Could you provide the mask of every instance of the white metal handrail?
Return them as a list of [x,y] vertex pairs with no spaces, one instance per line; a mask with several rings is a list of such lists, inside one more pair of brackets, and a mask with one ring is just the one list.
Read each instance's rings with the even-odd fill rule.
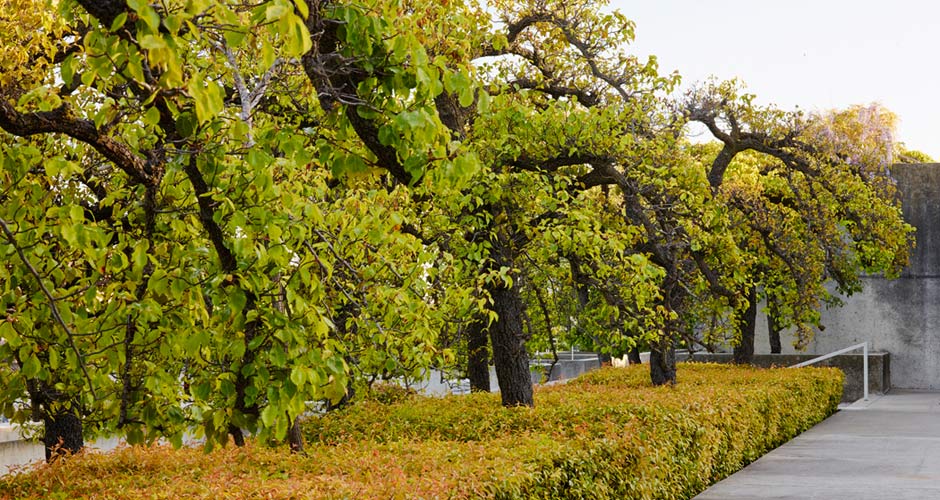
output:
[[868,402],[869,396],[869,372],[868,349],[868,342],[866,342],[848,347],[846,348],[793,365],[789,368],[796,368],[808,366],[860,348],[863,350],[863,375],[864,381],[863,388],[864,400]]

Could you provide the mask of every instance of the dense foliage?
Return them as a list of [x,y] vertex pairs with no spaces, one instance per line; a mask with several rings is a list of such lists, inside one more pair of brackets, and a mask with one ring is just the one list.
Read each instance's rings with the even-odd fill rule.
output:
[[[834,412],[842,394],[842,373],[834,369],[764,370],[717,365],[680,364],[682,384],[674,387],[652,387],[642,367],[598,370],[563,386],[538,389],[539,408],[496,408],[497,396],[486,394],[441,398],[408,397],[391,403],[361,402],[337,414],[308,420],[304,429],[318,443],[311,445],[303,458],[253,444],[241,449],[220,449],[207,454],[187,448],[147,447],[125,448],[109,454],[87,454],[0,480],[0,494],[18,498],[602,498],[687,499]],[[644,444],[652,440],[661,444],[655,448]]]
[[[378,380],[418,378],[431,367],[470,377],[474,389],[489,388],[487,362],[494,361],[503,406],[533,406],[529,351],[576,344],[618,355],[642,345],[652,348],[651,377],[655,384],[676,383],[674,347],[733,332],[736,315],[756,308],[758,287],[773,302],[784,325],[812,326],[825,279],[834,278],[846,291],[857,289],[857,271],[893,273],[906,262],[911,229],[902,223],[886,167],[894,150],[891,124],[862,108],[818,118],[758,106],[733,83],[706,86],[684,98],[672,94],[679,76],[659,74],[655,58],[641,60],[630,53],[634,23],[595,0],[494,0],[490,2],[277,0],[248,3],[235,0],[0,0],[0,311],[0,411],[14,422],[43,421],[48,448],[81,449],[83,435],[119,433],[134,443],[166,438],[178,446],[186,432],[195,432],[210,444],[245,443],[246,433],[301,446],[297,418],[315,406],[333,409]],[[721,144],[699,149],[684,137],[689,122],[703,123]]]

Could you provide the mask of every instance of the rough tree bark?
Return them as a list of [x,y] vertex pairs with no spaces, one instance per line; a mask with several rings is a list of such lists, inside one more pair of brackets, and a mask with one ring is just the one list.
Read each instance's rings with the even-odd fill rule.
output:
[[288,432],[287,439],[291,453],[304,453],[304,441],[302,432],[302,428],[300,424],[300,418],[295,418],[291,424],[291,426]]
[[523,327],[523,303],[518,285],[515,281],[511,286],[496,284],[487,287],[493,301],[493,308],[499,318],[491,324],[489,330],[498,383],[503,406],[534,406],[532,383]]
[[650,371],[652,383],[657,386],[669,384],[673,386],[676,382],[676,369],[675,350],[670,336],[651,346],[650,355]]
[[48,390],[44,390],[40,393],[33,393],[31,397],[34,409],[34,414],[40,414],[43,424],[43,435],[42,440],[46,453],[46,461],[51,462],[59,458],[80,452],[85,445],[85,441],[82,435],[82,420],[74,409],[65,407],[53,408],[58,405],[52,401],[57,397]]
[[752,287],[748,292],[748,300],[749,304],[746,310],[742,312],[739,320],[740,340],[739,344],[734,347],[733,358],[733,362],[737,364],[750,364],[753,362],[755,335],[757,307],[757,291],[756,287]]
[[775,305],[772,301],[769,301],[769,308],[767,316],[770,349],[772,354],[778,354],[782,353],[781,334],[782,329],[778,321],[778,316]]
[[640,356],[640,352],[638,347],[632,347],[628,352],[628,360],[631,365],[636,364],[641,364],[642,360]]
[[471,392],[490,392],[489,354],[488,345],[488,334],[483,318],[477,318],[468,325],[467,329],[468,339],[468,364],[467,369]]
[[44,426],[43,441],[46,461],[51,462],[59,458],[78,453],[84,447],[83,434],[83,424],[76,406],[69,404],[68,398],[46,382],[35,379],[29,379],[26,389],[29,396],[31,411],[31,420],[35,422],[42,421]]
[[60,457],[75,454],[82,450],[84,444],[81,420],[72,409],[62,409],[54,413],[50,409],[46,409],[43,419],[44,427],[44,434],[43,439],[46,462],[51,462]]

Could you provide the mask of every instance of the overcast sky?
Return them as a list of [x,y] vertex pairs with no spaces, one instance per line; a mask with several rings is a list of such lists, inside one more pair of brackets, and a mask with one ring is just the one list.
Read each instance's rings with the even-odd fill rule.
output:
[[685,86],[713,75],[721,79],[740,78],[761,103],[814,111],[879,102],[901,117],[897,136],[908,148],[920,150],[940,161],[940,2],[905,0],[835,0],[791,0],[786,2],[753,0],[611,0],[614,7],[636,22],[635,54],[658,56],[662,73],[678,70]]

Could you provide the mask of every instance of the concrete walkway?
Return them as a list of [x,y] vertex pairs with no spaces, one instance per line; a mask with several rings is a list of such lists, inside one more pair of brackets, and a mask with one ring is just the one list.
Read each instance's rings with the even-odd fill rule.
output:
[[696,500],[789,499],[915,500],[940,499],[940,393],[891,390],[889,394],[872,397],[869,402],[858,401],[697,496]]

